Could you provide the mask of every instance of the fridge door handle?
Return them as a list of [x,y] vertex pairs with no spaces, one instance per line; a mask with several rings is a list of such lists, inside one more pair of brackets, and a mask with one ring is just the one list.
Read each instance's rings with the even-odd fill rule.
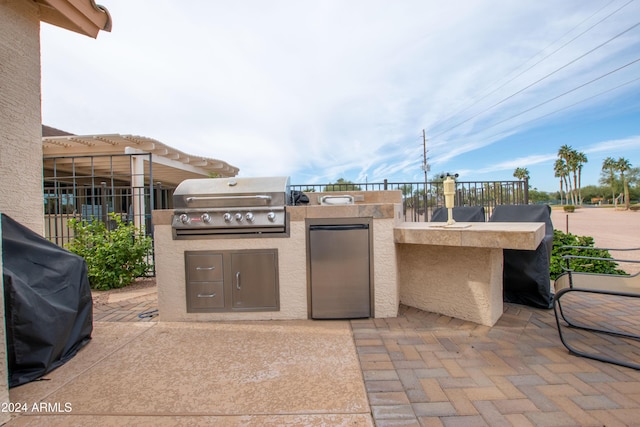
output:
[[369,228],[368,224],[337,224],[335,225],[311,225],[309,228],[310,231],[336,231],[357,230],[368,230]]

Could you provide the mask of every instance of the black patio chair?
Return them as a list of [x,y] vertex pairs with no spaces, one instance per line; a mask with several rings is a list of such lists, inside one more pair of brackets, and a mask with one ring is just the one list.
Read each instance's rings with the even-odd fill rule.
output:
[[[640,335],[613,328],[621,323],[615,319],[609,319],[592,326],[577,322],[568,316],[563,308],[562,298],[572,294],[582,294],[599,295],[620,297],[627,301],[640,303],[640,272],[633,275],[605,274],[578,272],[572,270],[569,265],[571,259],[581,259],[595,261],[602,261],[640,263],[638,260],[629,260],[613,258],[606,258],[572,255],[566,255],[561,257],[567,261],[566,272],[562,273],[555,281],[555,294],[553,300],[553,305],[557,328],[561,342],[571,353],[579,356],[634,369],[640,370],[640,363],[616,357],[609,356],[604,353],[595,353],[580,349],[571,344],[563,332],[562,318],[567,327],[597,334],[603,334],[632,340],[640,342]],[[610,251],[640,251],[639,247],[628,249],[602,249]],[[587,248],[578,246],[566,246],[570,248]],[[570,304],[571,299],[567,299],[566,305]],[[613,312],[616,314],[625,315],[621,312]],[[639,350],[635,349],[633,353],[637,354]],[[638,325],[631,325],[632,330]],[[598,248],[587,247],[591,249],[600,249]],[[640,308],[638,304],[635,309]]]
[[503,277],[503,298],[505,302],[527,305],[532,307],[548,309],[552,308],[552,297],[550,279],[550,259],[553,246],[553,225],[551,219],[551,208],[547,205],[500,205],[495,207],[488,222],[545,222],[545,236],[536,250],[526,250],[504,249],[503,254],[504,258]]
[[[453,208],[452,214],[455,221],[462,222],[485,222],[485,212],[483,206],[458,206]],[[431,222],[444,222],[448,221],[448,210],[444,207],[438,207],[432,214]]]

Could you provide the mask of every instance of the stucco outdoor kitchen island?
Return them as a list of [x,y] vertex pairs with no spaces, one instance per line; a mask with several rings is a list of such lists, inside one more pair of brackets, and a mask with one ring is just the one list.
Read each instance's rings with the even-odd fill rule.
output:
[[[308,319],[311,315],[310,263],[308,256],[310,225],[319,223],[368,223],[371,240],[370,305],[372,317],[396,317],[399,305],[396,256],[393,235],[394,226],[401,223],[401,191],[372,191],[360,192],[348,191],[355,199],[354,204],[323,206],[317,202],[325,193],[309,193],[310,203],[306,205],[286,206],[287,224],[287,235],[254,234],[207,237],[198,239],[175,239],[172,235],[172,219],[174,212],[169,210],[153,210],[154,240],[159,317],[159,321],[218,321]],[[237,291],[251,281],[265,283],[256,287],[256,299],[252,301],[254,309],[241,307],[234,298]],[[330,193],[331,198],[344,193]]]
[[[370,318],[396,317],[400,303],[417,308],[489,326],[493,326],[503,313],[503,249],[535,250],[544,238],[544,223],[502,222],[470,223],[403,222],[401,191],[348,191],[344,193],[309,193],[309,204],[286,206],[286,232],[193,236],[189,234],[180,236],[172,225],[180,215],[169,210],[153,211],[154,238],[159,317],[163,321],[263,320],[325,318],[314,314],[315,302],[314,271],[327,272],[331,267],[326,263],[314,269],[312,235],[314,228],[338,228],[350,224],[367,224],[369,231],[369,272],[344,271],[336,268],[336,274],[323,277],[323,283],[335,282],[337,286],[322,296],[325,306],[350,305],[341,300],[342,288],[360,281],[361,275],[367,275],[369,282],[368,302]],[[324,240],[326,253],[339,253],[348,259],[351,255],[332,239]],[[189,213],[193,221],[221,214],[217,211]],[[339,205],[345,197],[353,198],[349,204]],[[230,217],[239,217],[238,212],[230,208]],[[321,203],[328,197],[329,204]]]
[[398,263],[398,277],[401,304],[493,327],[503,313],[503,249],[535,250],[544,238],[545,223],[517,223],[491,222],[457,223],[447,226],[443,223],[405,223],[395,226],[394,233]]

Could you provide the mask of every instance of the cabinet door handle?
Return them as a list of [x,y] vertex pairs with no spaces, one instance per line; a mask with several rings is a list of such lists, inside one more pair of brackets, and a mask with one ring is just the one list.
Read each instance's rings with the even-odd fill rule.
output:
[[216,293],[206,294],[202,294],[200,293],[196,295],[198,296],[196,297],[201,298],[212,298],[216,297]]
[[235,273],[236,283],[236,288],[237,290],[241,290],[240,279],[240,273],[239,271]]
[[198,266],[197,265],[196,270],[206,270],[210,271],[215,269],[215,266],[207,267],[202,267]]

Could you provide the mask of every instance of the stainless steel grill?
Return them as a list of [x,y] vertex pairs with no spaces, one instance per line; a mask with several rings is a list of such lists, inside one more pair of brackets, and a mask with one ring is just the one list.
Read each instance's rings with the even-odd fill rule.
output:
[[288,236],[288,221],[285,207],[291,201],[289,177],[237,178],[188,179],[180,183],[174,192],[174,215],[172,221],[174,239],[189,239],[213,237],[217,235],[230,236],[236,235],[277,236]]

